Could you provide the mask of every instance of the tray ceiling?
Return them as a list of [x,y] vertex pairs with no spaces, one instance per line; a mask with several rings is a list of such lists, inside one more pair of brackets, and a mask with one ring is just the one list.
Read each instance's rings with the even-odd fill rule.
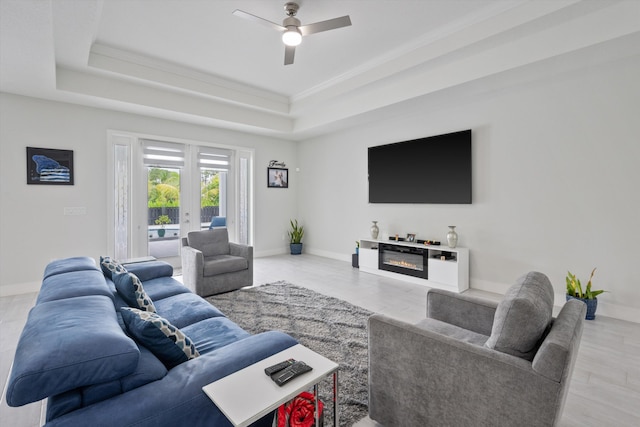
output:
[[231,15],[236,8],[281,23],[284,1],[264,0],[207,1],[195,0],[1,0],[0,5],[0,90],[7,92],[300,140],[379,116],[385,110],[413,99],[472,84],[499,85],[504,72],[512,82],[551,72],[561,72],[640,53],[640,1],[517,0],[424,0],[420,1],[302,0],[297,17],[305,24],[349,14],[354,25],[304,38],[293,65],[283,66],[284,47],[277,32]]

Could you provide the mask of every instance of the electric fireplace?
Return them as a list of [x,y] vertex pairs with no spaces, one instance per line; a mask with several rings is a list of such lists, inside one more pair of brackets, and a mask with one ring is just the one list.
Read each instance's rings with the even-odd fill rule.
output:
[[403,246],[380,243],[379,248],[379,269],[426,279],[428,278],[428,249],[426,248]]

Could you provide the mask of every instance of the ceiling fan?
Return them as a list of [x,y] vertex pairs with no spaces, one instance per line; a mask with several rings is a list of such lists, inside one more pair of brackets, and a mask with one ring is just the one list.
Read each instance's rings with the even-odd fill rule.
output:
[[257,22],[275,29],[283,33],[282,38],[285,45],[285,54],[284,65],[290,65],[294,62],[295,47],[301,43],[302,37],[315,33],[339,28],[352,25],[349,15],[301,26],[301,21],[294,17],[299,9],[299,4],[292,2],[287,2],[284,6],[285,13],[287,16],[280,25],[265,19],[237,9],[233,13],[234,15]]

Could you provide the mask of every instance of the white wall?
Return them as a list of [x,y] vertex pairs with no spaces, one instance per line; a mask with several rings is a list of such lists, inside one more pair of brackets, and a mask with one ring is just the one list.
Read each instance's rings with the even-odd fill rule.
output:
[[[471,248],[471,287],[502,293],[523,272],[536,269],[549,275],[554,285],[560,303],[567,269],[585,279],[593,267],[598,267],[594,285],[611,291],[600,297],[599,314],[635,321],[640,320],[640,282],[634,268],[639,257],[640,167],[640,58],[636,57],[576,72],[515,84],[503,84],[502,89],[488,90],[481,82],[381,111],[372,122],[363,118],[357,127],[297,144],[292,142],[152,118],[0,93],[0,295],[38,289],[44,266],[53,258],[80,255],[100,256],[106,249],[106,167],[104,160],[108,128],[255,148],[255,250],[257,256],[286,252],[288,219],[296,217],[306,226],[305,251],[348,261],[356,239],[369,236],[370,220],[378,220],[383,234],[417,232],[418,237],[445,240],[447,225],[457,225],[460,246]],[[370,205],[367,201],[366,147],[437,134],[469,128],[473,129],[473,205]],[[72,149],[75,156],[76,186],[26,186],[26,146]],[[266,166],[270,160],[284,161],[290,169],[290,189],[266,189]],[[86,206],[87,216],[63,216],[64,206]]]
[[[105,156],[107,149],[107,130],[119,130],[255,148],[255,255],[286,252],[287,244],[281,239],[288,226],[288,218],[296,215],[296,180],[291,181],[290,190],[266,189],[266,168],[270,160],[276,159],[292,165],[296,158],[296,145],[292,142],[129,114],[4,94],[0,95],[0,295],[37,290],[45,266],[51,259],[82,255],[97,257],[106,254],[107,243],[106,216],[107,209],[105,193],[107,189]],[[26,185],[26,146],[74,150],[75,186],[50,186]],[[86,207],[87,215],[77,216],[63,216],[63,207]]]
[[[611,291],[599,298],[598,314],[636,321],[640,318],[640,276],[636,268],[640,259],[640,59],[636,57],[582,71],[542,78],[516,85],[504,84],[497,90],[480,90],[478,84],[407,103],[400,109],[390,109],[382,119],[301,143],[299,151],[301,181],[299,211],[307,230],[306,249],[310,252],[347,260],[357,238],[369,237],[370,220],[378,220],[382,234],[417,232],[418,238],[446,240],[447,225],[457,225],[460,246],[470,248],[470,281],[473,288],[502,292],[522,274],[533,269],[548,274],[555,288],[557,305],[564,301],[564,280],[567,270],[577,274],[585,282],[592,268],[597,266],[594,287]],[[368,204],[367,147],[471,128],[473,132],[473,205],[388,205]],[[428,183],[429,164],[425,161],[424,176]]]

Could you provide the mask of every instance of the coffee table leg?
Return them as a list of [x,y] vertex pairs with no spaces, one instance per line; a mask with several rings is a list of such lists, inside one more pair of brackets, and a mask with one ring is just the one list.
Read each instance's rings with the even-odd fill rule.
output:
[[339,421],[338,398],[338,371],[336,370],[333,375],[333,380],[334,384],[333,384],[334,416],[334,427],[336,427],[339,425]]
[[314,398],[315,408],[315,413],[314,411],[315,417],[315,427],[319,427],[320,414],[319,413],[319,407],[318,400],[319,402],[318,387],[318,383],[314,384],[314,392],[315,400]]
[[[334,423],[334,427],[336,427],[339,425],[338,392],[338,371],[336,370],[333,374],[333,397]],[[315,408],[315,426],[318,427],[320,424],[320,415],[318,405],[319,398],[318,389],[318,383],[314,384]]]

